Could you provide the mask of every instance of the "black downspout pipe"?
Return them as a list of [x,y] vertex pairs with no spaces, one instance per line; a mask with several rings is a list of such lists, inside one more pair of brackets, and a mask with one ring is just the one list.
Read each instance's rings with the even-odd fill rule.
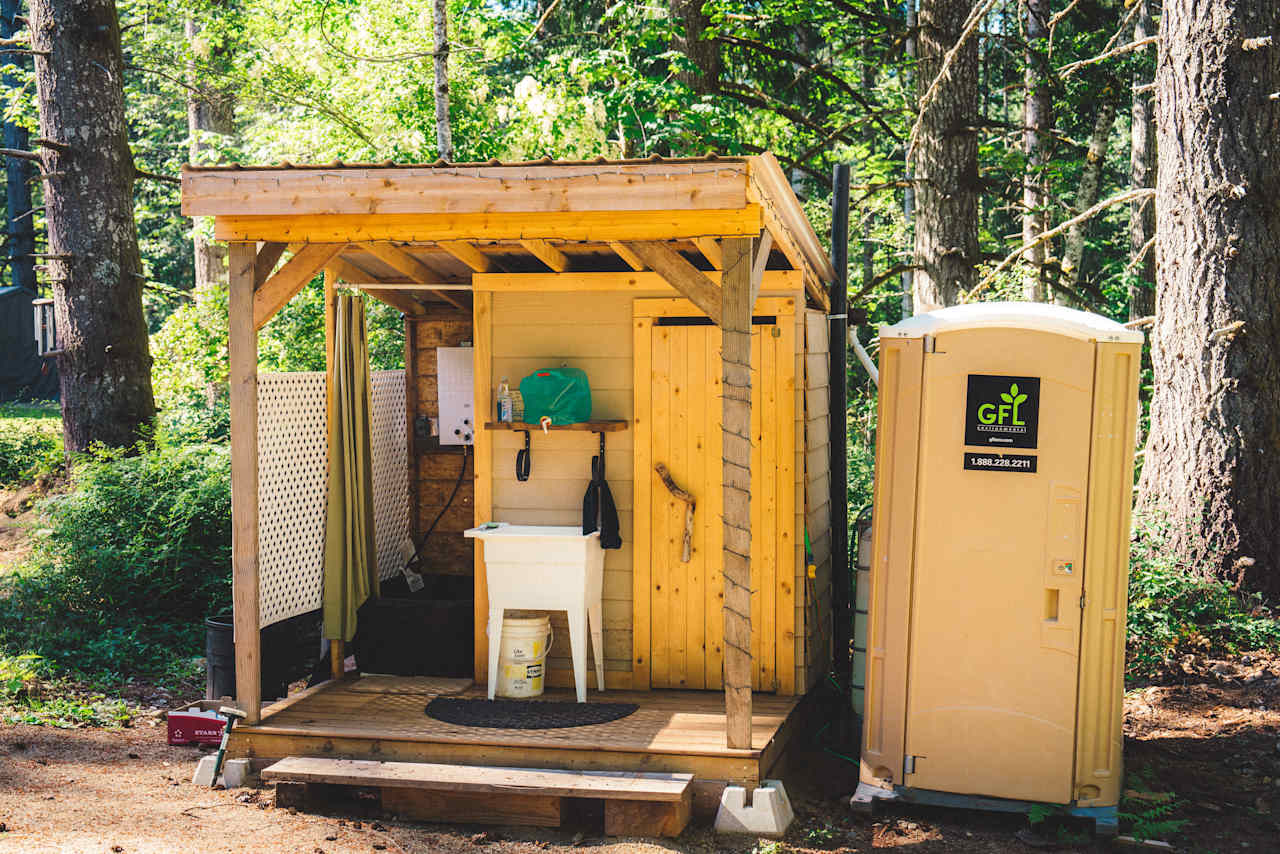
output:
[[831,285],[829,325],[829,423],[831,542],[831,566],[833,586],[832,604],[834,657],[832,668],[842,686],[851,680],[852,598],[853,577],[848,562],[847,436],[848,264],[850,169],[849,164],[835,164],[833,171],[831,258],[836,280]]

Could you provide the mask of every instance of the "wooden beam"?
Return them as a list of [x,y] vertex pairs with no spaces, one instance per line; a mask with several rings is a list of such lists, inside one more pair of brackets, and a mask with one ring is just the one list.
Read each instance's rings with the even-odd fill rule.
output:
[[627,242],[627,247],[668,282],[678,291],[689,299],[719,326],[721,318],[721,288],[667,244],[658,242]]
[[751,241],[740,237],[723,241],[725,269],[720,290],[722,347],[723,567],[724,672],[727,742],[729,748],[748,748],[751,744],[752,699],[751,610],[751,523],[750,504],[751,472],[751,276],[752,272]]
[[182,213],[188,216],[215,216],[253,212],[264,214],[345,214],[363,216],[378,213],[412,214],[482,212],[606,211],[612,214],[622,205],[634,210],[733,209],[747,205],[749,167],[745,158],[712,161],[551,165],[517,164],[473,167],[315,168],[210,170],[188,169],[182,175]]
[[[472,313],[474,404],[473,412],[477,421],[487,421],[495,415],[492,380],[493,338],[493,294],[477,292],[474,297]],[[474,577],[473,678],[477,684],[487,684],[487,678],[497,678],[497,674],[488,674],[487,634],[488,604],[483,541],[477,537],[474,541]],[[493,520],[494,488],[494,432],[477,429],[474,442],[474,470],[473,521],[476,526]]]
[[[473,291],[508,292],[630,292],[639,295],[676,295],[681,293],[656,271],[636,272],[514,273],[474,274],[472,281]],[[803,289],[803,273],[796,270],[771,270],[763,272],[762,291],[798,295]],[[718,287],[722,277],[721,271],[708,271],[701,274]]]
[[[404,274],[417,283],[426,284],[444,284],[444,279],[432,269],[403,249],[389,242],[366,242],[359,245],[390,266]],[[463,301],[444,292],[435,292],[439,298],[458,308],[466,308]]]
[[229,329],[230,429],[231,451],[233,612],[236,677],[236,700],[249,723],[259,722],[261,709],[261,680],[258,541],[257,328],[255,310],[256,247],[251,243],[237,243],[229,245]]
[[526,239],[519,242],[523,246],[553,271],[561,273],[568,271],[571,265],[568,256],[545,240],[541,239]]
[[764,223],[762,206],[753,204],[741,209],[586,212],[431,214],[295,215],[247,215],[243,210],[217,217],[214,228],[216,240],[261,240],[291,242],[359,242],[373,240],[392,240],[406,242],[437,242],[443,240],[496,240],[551,239],[599,243],[607,241],[689,239],[698,236],[756,236]]
[[364,293],[394,308],[411,317],[424,314],[424,305],[407,291],[365,287],[358,288]]
[[345,249],[345,243],[310,243],[305,245],[277,272],[256,289],[253,296],[255,329],[259,329],[298,293],[332,259]]
[[440,241],[437,245],[446,252],[469,267],[475,272],[486,273],[496,272],[498,268],[495,262],[482,251],[468,241]]
[[711,265],[714,269],[719,270],[723,269],[723,253],[720,244],[715,238],[707,237],[693,238],[693,241],[701,253]]
[[281,256],[288,246],[284,243],[272,242],[264,242],[258,251],[255,266],[254,288],[256,289],[262,286],[273,271]]
[[751,271],[751,303],[753,306],[760,291],[772,248],[773,244],[772,233],[765,228],[756,242],[754,259]]
[[643,271],[647,269],[643,261],[623,243],[616,241],[611,241],[609,245],[617,255],[635,271]]
[[[324,272],[323,292],[324,300],[324,324],[325,346],[324,353],[326,381],[326,419],[333,417],[334,369],[334,349],[336,337],[336,289],[339,277],[331,264]],[[338,680],[345,676],[345,651],[343,638],[330,639],[329,647],[330,651],[331,679]],[[341,262],[340,258],[335,257],[332,261]]]

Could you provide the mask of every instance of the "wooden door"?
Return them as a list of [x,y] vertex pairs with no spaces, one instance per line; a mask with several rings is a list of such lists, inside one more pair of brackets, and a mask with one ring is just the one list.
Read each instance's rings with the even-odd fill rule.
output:
[[[635,667],[653,688],[719,689],[723,686],[721,376],[720,330],[685,300],[636,300],[635,319],[636,418],[635,461],[636,564],[635,569]],[[752,631],[753,689],[772,692],[778,688],[779,643],[794,644],[795,502],[795,323],[793,299],[758,300],[752,334]],[[654,470],[657,463],[665,464],[675,483],[696,498],[690,561],[682,561],[686,506],[671,494]],[[786,667],[794,667],[794,655],[782,655]]]

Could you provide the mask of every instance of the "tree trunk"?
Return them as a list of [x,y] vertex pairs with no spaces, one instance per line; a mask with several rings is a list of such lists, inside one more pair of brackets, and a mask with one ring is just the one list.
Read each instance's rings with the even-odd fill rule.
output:
[[142,278],[132,197],[135,169],[128,142],[122,90],[123,62],[118,21],[113,0],[31,0],[30,28],[36,53],[35,64],[40,135],[71,148],[45,151],[45,199],[56,322],[61,353],[58,358],[65,445],[68,454],[82,451],[94,442],[126,447],[141,438],[154,413],[147,328],[142,307]]
[[[1025,0],[1025,33],[1027,44],[1024,69],[1023,151],[1025,156],[1023,184],[1022,238],[1024,244],[1034,241],[1047,229],[1047,195],[1045,189],[1045,169],[1048,158],[1047,144],[1052,123],[1050,94],[1043,70],[1050,12],[1050,0]],[[1040,243],[1024,254],[1023,298],[1027,300],[1043,302],[1047,299],[1046,272],[1047,245]]]
[[1251,589],[1280,594],[1280,408],[1280,289],[1276,279],[1280,264],[1280,161],[1276,154],[1280,109],[1280,43],[1246,49],[1245,39],[1280,33],[1280,0],[1165,0],[1162,21],[1163,42],[1157,73],[1157,138],[1161,159],[1157,183],[1158,312],[1153,334],[1152,430],[1140,483],[1140,505],[1170,519],[1174,550],[1196,571],[1220,574]]
[[[1075,213],[1084,212],[1098,201],[1102,173],[1117,112],[1116,103],[1105,99],[1100,105],[1091,138],[1086,160],[1083,166],[1074,202]],[[1070,227],[1066,239],[1063,265],[1063,271],[1073,292],[1079,294],[1084,283],[1083,259],[1089,221],[1084,221]]]
[[[200,38],[202,27],[195,19],[189,17],[185,23],[185,33],[191,49],[193,59],[188,69],[187,107],[189,138],[189,161],[194,164],[215,162],[218,158],[210,153],[214,148],[209,143],[209,134],[231,136],[235,133],[234,114],[234,96],[230,91],[207,84],[210,78],[208,66],[214,64],[216,57]],[[193,236],[195,288],[200,289],[210,286],[225,285],[227,281],[227,251],[224,244],[208,239],[197,227]],[[206,68],[202,69],[196,59],[204,60]]]
[[[1133,320],[1153,315],[1155,311],[1155,279],[1156,275],[1155,252],[1150,245],[1155,233],[1155,200],[1148,198],[1132,204],[1130,216],[1130,260],[1132,277],[1129,287],[1129,318]],[[1148,82],[1143,75],[1134,75],[1131,114],[1131,160],[1130,164],[1131,186],[1135,188],[1153,187],[1156,173],[1156,156],[1154,114],[1151,94],[1137,90]],[[1134,40],[1138,41],[1155,33],[1149,0],[1138,0],[1140,6],[1134,29]]]
[[[904,320],[915,313],[914,293],[915,289],[914,272],[915,254],[914,250],[915,218],[915,174],[912,162],[913,154],[908,150],[904,159],[903,214],[906,234],[911,246],[906,258],[907,264],[901,275],[902,290],[901,295],[901,316]],[[907,62],[903,69],[904,89],[908,98],[914,97],[917,90],[915,67],[918,55],[918,27],[917,0],[906,0],[906,31],[905,48]]]
[[704,10],[704,0],[670,0],[669,12],[678,29],[674,46],[688,58],[693,66],[692,72],[678,72],[679,79],[699,95],[713,93],[718,89],[722,71],[722,62],[717,42],[703,36],[712,23]]
[[[975,285],[975,263],[979,257],[977,209],[978,205],[977,135],[974,129],[978,114],[978,40],[971,35],[958,52],[946,79],[942,81],[931,101],[923,105],[918,141],[915,149],[916,207],[915,263],[919,266],[913,277],[915,312],[921,312],[956,303],[960,292]],[[967,0],[923,0],[918,13],[919,89],[924,93],[940,73],[946,52],[957,43],[971,6]]]
[[[34,170],[31,161],[8,156],[6,166],[7,228],[10,284],[37,293],[37,282],[35,272],[35,242],[30,183]],[[0,39],[10,40],[22,29],[17,22],[22,10],[21,0],[0,0]],[[5,118],[3,130],[4,148],[27,151],[29,143],[27,130],[10,118]],[[12,92],[20,86],[15,74],[7,71],[0,80],[6,90]],[[5,60],[8,64],[22,66],[27,62],[22,55],[12,55]]]
[[433,0],[434,54],[434,101],[438,158],[448,161],[454,157],[449,108],[448,58],[449,54],[447,0]]

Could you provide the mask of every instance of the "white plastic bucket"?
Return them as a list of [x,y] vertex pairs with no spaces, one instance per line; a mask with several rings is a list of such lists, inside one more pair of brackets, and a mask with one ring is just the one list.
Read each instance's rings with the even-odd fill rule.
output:
[[506,698],[524,698],[540,696],[544,689],[545,661],[553,641],[549,617],[506,617],[503,622],[496,694]]

